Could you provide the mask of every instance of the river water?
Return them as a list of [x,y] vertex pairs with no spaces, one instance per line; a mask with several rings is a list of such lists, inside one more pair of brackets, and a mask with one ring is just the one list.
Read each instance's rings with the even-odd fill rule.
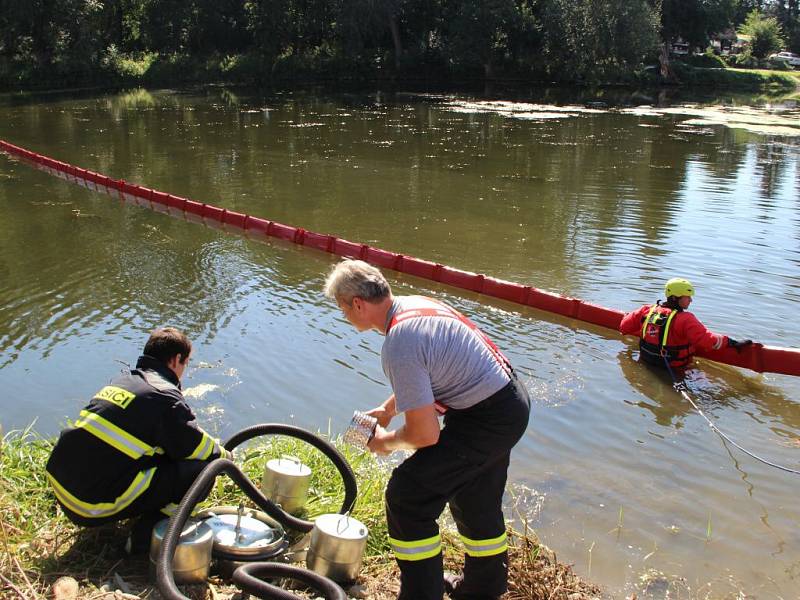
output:
[[[691,279],[698,290],[692,310],[712,329],[778,346],[798,346],[800,285],[800,113],[791,105],[736,98],[654,109],[533,94],[514,102],[492,102],[474,95],[292,93],[267,95],[211,87],[201,91],[135,91],[104,95],[17,96],[0,98],[0,138],[84,168],[212,204],[625,310],[660,298],[663,281],[676,274]],[[94,392],[136,357],[151,327],[171,323],[187,331],[197,346],[184,385],[203,425],[223,437],[257,422],[284,422],[335,433],[343,431],[353,410],[373,407],[390,393],[379,363],[380,335],[356,333],[319,290],[336,257],[276,241],[267,243],[131,206],[1,156],[0,172],[0,423],[6,431],[31,424],[43,435],[54,435]],[[722,441],[661,376],[636,363],[635,343],[610,331],[387,271],[396,292],[437,295],[471,316],[506,351],[534,398],[532,424],[512,457],[509,517],[526,518],[559,557],[618,597],[635,591],[642,597],[735,597],[740,590],[763,598],[795,598],[800,576],[799,478],[757,462]],[[734,440],[768,459],[798,469],[800,463],[800,384],[796,378],[753,373],[702,361],[691,375],[691,391],[708,417]]]

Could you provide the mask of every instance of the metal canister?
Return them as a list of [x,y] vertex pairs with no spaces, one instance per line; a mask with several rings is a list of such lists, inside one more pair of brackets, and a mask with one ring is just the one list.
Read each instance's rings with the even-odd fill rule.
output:
[[377,425],[377,419],[360,411],[355,411],[348,428],[343,435],[344,441],[354,446],[361,448],[365,448],[374,435]]
[[284,456],[278,459],[271,459],[266,464],[261,484],[261,489],[265,496],[281,506],[286,512],[295,513],[304,507],[307,500],[307,494],[311,477],[311,469],[295,457]]
[[285,551],[288,544],[282,526],[276,521],[261,511],[241,506],[237,507],[227,506],[216,507],[202,511],[198,515],[213,530],[213,556],[216,562],[217,571],[223,578],[230,578],[234,570],[240,566],[249,562],[271,560],[276,560]]
[[356,579],[360,570],[368,535],[368,529],[364,524],[348,515],[336,514],[325,514],[316,518],[314,527],[311,533],[311,540],[306,559],[308,568],[337,582],[349,582]]
[[[172,569],[175,582],[181,584],[195,584],[204,583],[208,577],[211,561],[213,542],[213,533],[210,527],[202,521],[191,519],[184,525],[172,562]],[[152,532],[149,556],[151,576],[155,577],[157,559],[170,519],[163,519],[155,525]]]

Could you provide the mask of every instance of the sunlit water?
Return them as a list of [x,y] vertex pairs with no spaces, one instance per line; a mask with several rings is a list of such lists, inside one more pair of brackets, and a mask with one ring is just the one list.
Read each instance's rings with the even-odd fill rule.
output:
[[[779,346],[797,346],[800,339],[800,177],[797,136],[771,137],[721,125],[684,125],[693,115],[601,108],[487,105],[472,97],[290,94],[265,97],[225,90],[150,93],[142,91],[85,98],[7,98],[0,103],[0,138],[82,167],[196,200],[624,309],[659,299],[662,282],[673,274],[691,278],[698,291],[693,310],[713,329]],[[171,322],[189,332],[197,347],[185,385],[204,425],[224,437],[253,423],[278,421],[339,433],[354,410],[372,407],[390,393],[379,365],[380,335],[356,333],[319,291],[335,256],[278,242],[267,243],[127,205],[2,156],[0,179],[0,422],[6,431],[32,423],[41,434],[52,435],[111,377],[136,357],[151,327]],[[509,355],[533,395],[534,407],[529,432],[515,451],[511,472],[519,514],[525,515],[557,556],[619,597],[634,590],[644,597],[721,597],[741,589],[762,598],[796,598],[800,574],[799,477],[762,465],[721,441],[665,379],[635,362],[635,345],[615,333],[387,271],[396,292],[438,295],[473,317]],[[794,378],[746,372],[706,362],[693,374],[692,391],[708,416],[733,439],[774,462],[800,468],[800,383]],[[797,111],[777,115],[797,120]]]

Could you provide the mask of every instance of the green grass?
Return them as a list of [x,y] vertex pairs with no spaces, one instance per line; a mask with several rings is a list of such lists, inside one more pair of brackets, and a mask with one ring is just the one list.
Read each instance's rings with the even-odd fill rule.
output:
[[791,78],[795,80],[796,85],[800,85],[800,70],[793,70],[779,71],[767,69],[740,69],[736,68],[731,70],[757,74],[766,77],[770,77],[773,75],[780,75],[786,78]]
[[[158,598],[148,577],[148,558],[122,559],[120,551],[129,523],[118,523],[92,528],[80,528],[70,523],[58,509],[45,477],[45,465],[54,441],[42,438],[30,428],[24,431],[9,432],[0,443],[0,599],[43,600],[51,597],[51,586],[61,576],[73,577],[80,586],[80,599],[101,598],[103,583],[120,576],[139,598]],[[356,474],[358,485],[358,497],[352,516],[365,524],[370,532],[359,582],[372,600],[392,600],[397,594],[397,569],[389,548],[384,512],[383,493],[390,474],[390,467],[370,454],[344,444],[338,439],[333,442],[345,456]],[[558,563],[555,554],[540,543],[523,518],[522,532],[509,529],[509,592],[503,600],[543,599],[564,600],[586,600],[599,596],[599,589],[575,576],[569,566]],[[235,462],[258,486],[267,460],[285,455],[295,456],[311,468],[313,474],[303,518],[340,510],[344,495],[343,486],[333,464],[317,449],[297,440],[281,436],[257,438],[236,450]],[[201,506],[252,504],[227,475],[218,476],[210,496]],[[193,598],[223,600],[235,597],[236,588],[218,580],[213,580],[205,586],[194,586],[183,591]],[[457,570],[461,567],[462,551],[456,532],[442,524],[446,568]]]
[[[340,512],[344,497],[344,491],[340,475],[328,458],[314,447],[294,439],[282,436],[272,436],[254,440],[249,446],[236,448],[235,462],[256,485],[260,484],[266,462],[270,459],[289,455],[297,458],[312,470],[312,478],[305,509],[298,516],[308,519],[321,514]],[[380,464],[373,455],[343,443],[335,439],[335,444],[345,457],[355,473],[358,484],[358,494],[355,507],[350,514],[368,527],[370,533],[365,557],[388,556],[389,546],[383,507],[383,493],[390,473],[386,466]],[[200,506],[227,505],[237,505],[244,495],[232,480],[225,476],[219,476],[211,496]]]
[[680,63],[674,63],[673,67],[681,84],[690,86],[735,89],[742,90],[757,91],[769,89],[795,90],[800,83],[795,73],[787,71],[781,71],[750,69],[718,68],[701,68],[693,67]]

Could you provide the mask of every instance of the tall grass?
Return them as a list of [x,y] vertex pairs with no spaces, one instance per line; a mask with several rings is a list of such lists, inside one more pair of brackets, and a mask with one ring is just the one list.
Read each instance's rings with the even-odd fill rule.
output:
[[[45,465],[54,441],[41,438],[31,428],[6,434],[0,447],[0,599],[40,600],[50,598],[52,582],[67,574],[80,583],[80,598],[103,598],[102,584],[110,579],[122,578],[137,597],[156,600],[159,596],[149,580],[147,558],[123,559],[121,551],[127,532],[127,522],[86,529],[73,526],[58,509],[45,478]],[[356,474],[358,485],[358,499],[351,515],[366,525],[370,533],[359,583],[369,599],[390,600],[396,597],[398,586],[397,569],[389,547],[383,504],[383,494],[392,466],[377,459],[372,455],[337,441],[333,442],[345,456]],[[509,530],[509,591],[504,600],[540,599],[583,600],[599,596],[599,590],[576,576],[568,566],[558,563],[555,554],[539,543],[533,531],[524,522],[522,531]],[[303,518],[340,510],[344,495],[343,484],[334,466],[320,451],[298,440],[281,436],[271,436],[253,440],[247,445],[236,449],[235,463],[258,485],[267,460],[286,455],[295,456],[312,469],[312,481]],[[217,477],[211,495],[201,506],[238,505],[241,500],[249,501],[228,476]],[[457,533],[442,523],[446,567],[452,570],[460,569],[463,551]],[[193,591],[190,596],[220,600],[236,597],[236,588],[217,580],[208,584],[208,590]]]

